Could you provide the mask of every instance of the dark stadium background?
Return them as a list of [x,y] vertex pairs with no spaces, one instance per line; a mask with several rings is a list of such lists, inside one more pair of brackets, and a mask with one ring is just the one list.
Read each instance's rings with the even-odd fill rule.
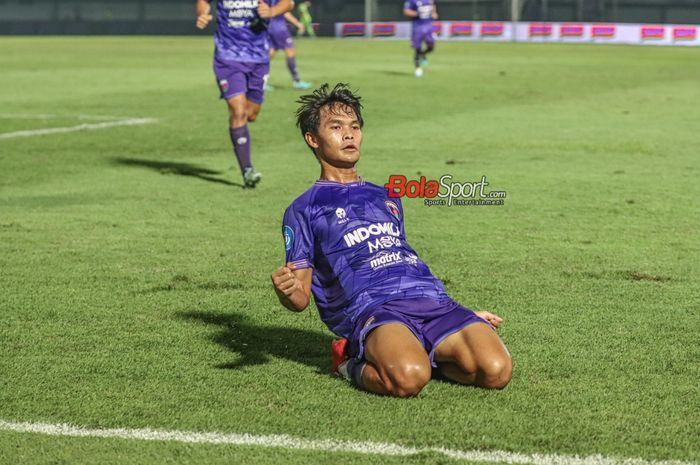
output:
[[[198,34],[210,35],[211,31],[199,32],[193,27],[194,0],[149,1],[141,0],[104,1],[98,0],[0,0],[0,34]],[[700,24],[700,0],[522,0],[520,21],[565,21]],[[333,23],[344,21],[363,21],[367,9],[374,21],[395,21],[404,19],[401,10],[403,0],[317,0],[312,3],[311,10],[315,22],[319,24],[319,35],[333,36]],[[511,20],[511,0],[437,0],[442,20]]]

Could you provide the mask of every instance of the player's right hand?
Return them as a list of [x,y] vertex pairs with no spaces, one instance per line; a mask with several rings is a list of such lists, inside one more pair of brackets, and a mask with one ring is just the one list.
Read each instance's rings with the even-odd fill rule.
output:
[[305,29],[304,25],[300,23],[297,29],[299,30],[297,32],[299,36],[303,35],[305,33]]
[[206,14],[199,15],[197,18],[196,23],[196,27],[199,29],[205,29],[208,25],[213,19],[212,15],[208,13],[204,13]]
[[290,297],[293,293],[302,288],[302,282],[297,278],[293,272],[295,268],[291,262],[286,265],[287,266],[280,267],[271,274],[271,278],[276,291]]

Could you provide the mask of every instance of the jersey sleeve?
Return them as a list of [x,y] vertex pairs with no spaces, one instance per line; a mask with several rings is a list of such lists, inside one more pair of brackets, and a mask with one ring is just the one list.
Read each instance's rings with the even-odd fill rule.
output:
[[309,221],[303,209],[295,208],[295,205],[291,205],[285,212],[283,220],[283,225],[282,230],[284,239],[286,256],[286,263],[292,262],[297,269],[312,268],[313,258],[313,235],[309,225]]
[[403,7],[404,9],[416,11],[417,9],[415,2],[412,0],[406,0]]
[[399,215],[400,231],[401,235],[405,238],[406,237],[405,230],[404,212],[403,207],[401,200],[401,198],[395,198],[391,200],[394,200],[398,207],[399,211]]

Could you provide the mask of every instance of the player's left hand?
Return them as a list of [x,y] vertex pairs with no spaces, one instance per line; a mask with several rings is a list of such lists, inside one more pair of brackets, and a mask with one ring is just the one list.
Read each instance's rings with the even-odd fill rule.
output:
[[496,328],[500,326],[504,319],[496,315],[487,311],[476,311],[475,314],[489,323]]
[[298,27],[297,26],[297,31],[298,35],[303,35],[305,33],[305,29],[304,25],[300,23]]
[[260,17],[264,19],[268,19],[270,18],[272,14],[271,7],[265,2],[261,0],[260,0],[258,6],[258,10],[257,10]]

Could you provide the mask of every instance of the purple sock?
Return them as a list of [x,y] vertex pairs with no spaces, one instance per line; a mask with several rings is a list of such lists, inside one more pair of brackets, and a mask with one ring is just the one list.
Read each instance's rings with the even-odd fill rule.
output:
[[249,126],[245,125],[238,128],[229,128],[230,135],[234,150],[242,173],[247,168],[252,167],[250,151],[250,139],[248,127]]
[[287,57],[287,64],[289,71],[292,76],[293,81],[298,81],[299,79],[297,68],[296,66],[295,57]]

